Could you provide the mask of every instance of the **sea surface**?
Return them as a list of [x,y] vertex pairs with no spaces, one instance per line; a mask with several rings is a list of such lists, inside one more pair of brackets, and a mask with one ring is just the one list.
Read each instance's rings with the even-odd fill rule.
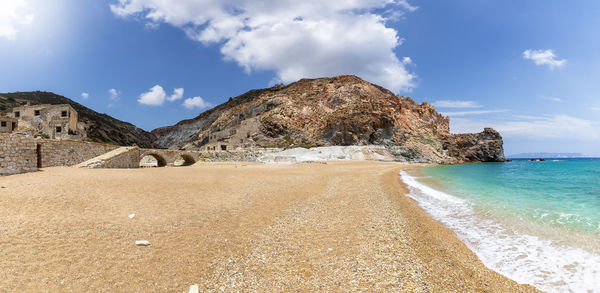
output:
[[531,284],[542,290],[550,292],[600,292],[600,159],[548,159],[544,162],[524,160],[516,160],[506,163],[489,163],[434,166],[412,169],[401,173],[402,180],[409,186],[410,194],[426,212],[455,232],[479,257],[488,267],[520,283]]

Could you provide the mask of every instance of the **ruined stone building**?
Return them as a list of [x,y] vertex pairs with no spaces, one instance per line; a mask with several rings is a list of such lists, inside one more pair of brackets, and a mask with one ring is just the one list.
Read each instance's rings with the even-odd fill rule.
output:
[[19,107],[15,107],[10,115],[13,119],[17,120],[17,125],[19,130],[32,130],[34,134],[45,135],[52,139],[82,139],[86,137],[85,128],[78,126],[78,113],[69,104],[49,105],[50,104],[32,105],[27,105]]
[[18,121],[17,119],[6,116],[0,116],[0,133],[10,133],[14,131],[18,126]]
[[19,124],[19,120],[6,116],[0,116],[0,133],[10,133],[14,131],[17,127]]
[[208,143],[203,146],[201,150],[210,151],[228,151],[241,150],[251,148],[254,144],[251,135],[258,132],[259,121],[257,117],[246,119],[242,113],[235,118],[232,126],[220,131],[212,132],[204,135],[207,136]]

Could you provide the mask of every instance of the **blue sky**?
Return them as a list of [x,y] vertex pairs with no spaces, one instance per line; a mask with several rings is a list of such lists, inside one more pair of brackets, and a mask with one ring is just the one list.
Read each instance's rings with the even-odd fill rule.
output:
[[354,74],[416,100],[431,102],[440,111],[450,116],[452,132],[480,131],[485,126],[495,127],[503,134],[507,154],[538,151],[553,152],[579,152],[600,157],[600,1],[507,1],[341,0],[337,1],[243,0],[113,0],[109,1],[43,0],[0,0],[0,92],[44,90],[64,95],[98,111],[135,124],[147,130],[194,117],[203,111],[251,89],[266,87],[279,82],[288,83],[299,78]]

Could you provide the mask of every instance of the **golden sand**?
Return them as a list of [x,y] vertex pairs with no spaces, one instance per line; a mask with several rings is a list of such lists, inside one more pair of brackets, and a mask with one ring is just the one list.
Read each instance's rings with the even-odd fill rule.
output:
[[[532,287],[518,284],[486,268],[470,250],[450,231],[429,217],[409,198],[404,196],[405,188],[398,180],[398,172],[407,165],[371,162],[331,163],[325,164],[267,165],[263,164],[224,163],[200,164],[191,167],[142,169],[106,169],[48,168],[37,173],[0,177],[0,292],[184,292],[194,283],[203,291],[350,291],[463,292],[467,291],[520,292],[535,291]],[[135,246],[136,240],[149,240],[150,246]]]

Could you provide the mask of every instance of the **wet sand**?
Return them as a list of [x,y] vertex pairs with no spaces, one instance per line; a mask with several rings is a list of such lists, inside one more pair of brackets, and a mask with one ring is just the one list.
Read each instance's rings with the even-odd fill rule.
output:
[[[38,172],[0,178],[0,292],[186,292],[190,285],[197,283],[202,291],[311,291],[504,292],[521,292],[536,291],[532,287],[518,284],[486,268],[470,250],[449,230],[427,216],[406,193],[405,187],[398,179],[399,170],[412,166],[393,163],[365,162],[330,162],[326,164],[277,165],[273,164],[211,163],[179,168],[123,169],[104,169],[48,168]],[[149,240],[150,246],[135,246],[135,240]],[[132,220],[127,216],[136,213]]]

